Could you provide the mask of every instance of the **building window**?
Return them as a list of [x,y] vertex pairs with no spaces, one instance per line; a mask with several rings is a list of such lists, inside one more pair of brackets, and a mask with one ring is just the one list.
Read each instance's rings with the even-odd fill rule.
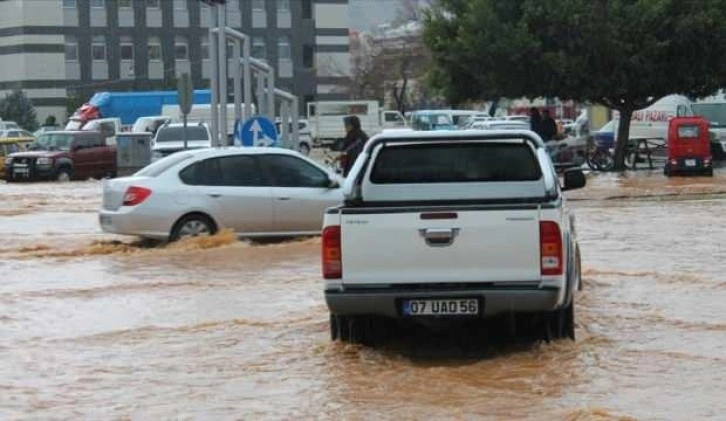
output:
[[303,66],[307,68],[313,68],[314,66],[314,46],[309,44],[305,44],[307,45],[303,45]]
[[233,58],[234,52],[234,43],[229,41],[228,41],[226,45],[226,51],[227,59],[229,59]]
[[290,4],[289,0],[277,0],[277,8],[278,12],[290,12]]
[[123,61],[134,61],[134,48],[132,39],[129,37],[122,37],[120,41],[120,59]]
[[187,39],[183,37],[176,37],[175,41],[174,52],[175,56],[175,60],[180,61],[185,61],[189,60],[189,48]]
[[210,58],[209,44],[209,40],[207,39],[202,39],[201,44],[201,55],[203,60],[209,60]]
[[183,10],[187,9],[187,1],[185,0],[174,0],[174,9],[177,10]]
[[132,8],[132,6],[133,0],[118,0],[119,9],[120,8]]
[[265,37],[253,37],[252,42],[252,49],[251,53],[253,57],[260,59],[266,59],[267,57],[266,44]]
[[66,36],[65,43],[65,61],[78,61],[78,42],[76,37],[70,36]]
[[90,7],[93,8],[104,8],[105,6],[105,1],[103,0],[91,0],[90,3]]
[[92,55],[92,59],[95,61],[106,61],[106,44],[104,36],[93,36],[91,49]]
[[147,8],[154,9],[159,9],[160,7],[160,0],[146,0],[146,4]]
[[278,60],[291,60],[292,57],[290,40],[288,36],[281,36],[278,41]]
[[265,11],[265,1],[263,0],[253,0],[252,3],[252,7],[253,11]]
[[305,19],[312,19],[312,1],[310,0],[302,0],[302,18]]
[[161,61],[162,57],[162,53],[161,42],[158,37],[151,37],[148,42],[148,57],[149,61]]
[[63,0],[62,2],[63,8],[76,8],[76,0]]

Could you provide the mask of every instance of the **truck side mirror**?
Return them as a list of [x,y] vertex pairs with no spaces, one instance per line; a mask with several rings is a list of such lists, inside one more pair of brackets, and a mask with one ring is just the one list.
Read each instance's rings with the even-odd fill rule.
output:
[[586,178],[582,170],[576,169],[572,169],[564,172],[563,176],[564,178],[564,182],[563,191],[573,190],[581,188],[586,185]]

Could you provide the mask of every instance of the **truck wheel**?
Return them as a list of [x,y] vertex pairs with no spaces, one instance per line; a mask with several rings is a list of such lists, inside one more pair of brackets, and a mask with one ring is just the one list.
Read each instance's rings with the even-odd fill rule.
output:
[[67,167],[63,167],[58,170],[58,171],[56,175],[56,180],[60,182],[66,182],[71,180],[72,174],[71,169]]
[[575,332],[575,325],[574,302],[574,297],[569,306],[563,309],[559,310],[558,320],[560,318],[560,325],[559,338],[568,338],[574,341],[576,339]]

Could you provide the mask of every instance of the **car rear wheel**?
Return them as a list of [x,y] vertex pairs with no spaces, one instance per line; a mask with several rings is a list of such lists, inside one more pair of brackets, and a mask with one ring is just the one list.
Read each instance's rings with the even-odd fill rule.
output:
[[71,180],[72,174],[70,168],[65,167],[61,167],[58,171],[56,175],[56,180],[60,182],[67,182]]
[[170,237],[170,241],[176,241],[185,238],[214,235],[217,230],[215,225],[209,217],[201,214],[192,214],[190,215],[186,215],[177,222],[172,230]]

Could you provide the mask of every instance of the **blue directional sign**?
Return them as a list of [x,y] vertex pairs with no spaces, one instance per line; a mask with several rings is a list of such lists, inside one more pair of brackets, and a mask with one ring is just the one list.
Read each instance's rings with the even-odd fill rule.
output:
[[268,147],[273,146],[277,146],[278,142],[276,129],[273,123],[269,119],[258,116],[248,120],[241,126],[236,134],[236,138],[241,140],[242,146],[263,146]]

